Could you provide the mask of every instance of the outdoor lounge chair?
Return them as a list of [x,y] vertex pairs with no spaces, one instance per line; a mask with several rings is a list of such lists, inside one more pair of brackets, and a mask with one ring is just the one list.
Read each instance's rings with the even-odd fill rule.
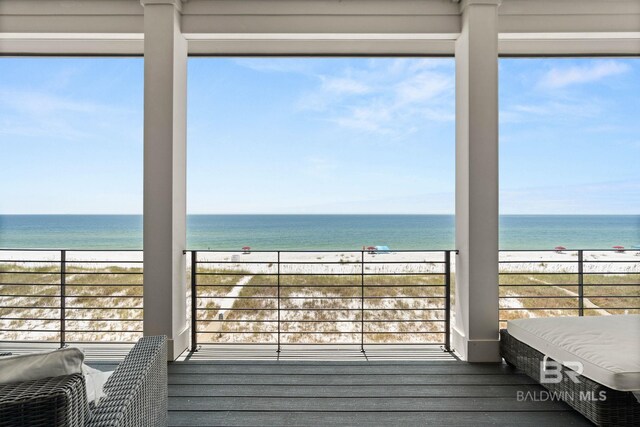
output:
[[32,426],[53,427],[59,426],[72,427],[89,426],[93,427],[104,426],[121,427],[138,426],[159,427],[167,425],[168,395],[166,348],[168,344],[165,336],[141,338],[107,381],[104,387],[105,396],[93,408],[88,405],[84,376],[80,374],[67,375],[17,383],[0,385],[0,427]]
[[[507,328],[500,331],[500,344],[501,354],[507,363],[523,371],[550,391],[553,397],[564,401],[597,425],[609,426],[640,425],[640,403],[637,398],[640,388],[640,316],[634,315],[523,319],[509,321]],[[576,373],[576,367],[582,370],[581,374]]]

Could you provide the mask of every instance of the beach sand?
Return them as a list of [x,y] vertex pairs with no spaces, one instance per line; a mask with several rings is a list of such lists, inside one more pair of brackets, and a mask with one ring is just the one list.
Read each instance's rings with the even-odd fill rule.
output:
[[[388,253],[374,253],[355,251],[279,252],[280,273],[322,274],[339,272],[349,274],[359,274],[362,270],[362,263],[366,264],[368,274],[400,272],[444,272],[444,251],[427,252],[421,251],[392,251]],[[578,273],[578,251],[568,250],[560,252],[551,251],[500,251],[500,271],[509,272],[523,271],[539,273],[563,272]],[[238,269],[252,273],[277,273],[278,252],[256,252],[228,251],[220,252],[198,251],[198,260],[201,268]],[[583,251],[584,273],[611,272],[609,273],[640,273],[640,250],[626,250],[622,252],[612,251]],[[66,255],[66,262],[78,267],[93,268],[116,266],[133,268],[142,266],[143,256],[142,251],[83,251],[67,250]],[[40,250],[26,250],[24,251],[0,251],[1,262],[29,266],[59,264],[61,256],[60,251]],[[451,271],[455,271],[457,254],[451,253]],[[190,258],[188,253],[184,255],[188,263]]]

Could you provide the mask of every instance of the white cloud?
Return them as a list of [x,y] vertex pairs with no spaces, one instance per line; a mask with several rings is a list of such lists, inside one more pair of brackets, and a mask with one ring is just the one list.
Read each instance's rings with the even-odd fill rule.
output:
[[302,61],[298,58],[238,58],[233,60],[237,65],[257,71],[268,72],[308,74],[313,72],[313,67],[314,63],[310,61]]
[[404,105],[408,104],[428,102],[440,96],[453,90],[454,80],[453,76],[443,74],[434,72],[421,72],[405,80],[398,83],[395,88],[395,95],[399,104]]
[[547,103],[545,106],[541,105],[515,105],[512,110],[516,112],[531,114],[540,115],[546,115],[550,114],[550,110]]
[[538,104],[523,104],[509,105],[500,111],[500,122],[504,124],[509,123],[520,123],[540,121],[566,121],[570,119],[581,118],[589,118],[596,117],[602,112],[603,108],[596,99],[592,99],[587,102],[571,102],[549,101],[542,101]]
[[430,122],[454,121],[454,73],[452,60],[427,58],[419,59],[402,58],[390,62],[372,59],[362,68],[347,68],[337,73],[333,71],[331,75],[317,74],[320,84],[300,99],[299,108],[316,111],[327,116],[325,119],[342,127],[372,133],[384,135],[394,134],[398,136],[410,134],[416,131],[415,121],[423,125]]
[[454,63],[448,58],[397,58],[389,64],[387,69],[389,73],[403,75],[409,73],[416,73],[427,70],[435,70],[453,72],[454,70]]
[[298,58],[252,59],[242,58],[234,60],[238,65],[258,71],[300,74],[316,80],[317,85],[298,99],[297,107],[302,110],[316,111],[321,118],[342,127],[373,133],[402,135],[416,131],[415,127],[408,124],[415,118],[421,119],[426,123],[433,121],[454,121],[454,89],[455,73],[453,61],[448,58],[398,58],[393,60],[372,58],[356,68],[349,66],[336,72],[333,60],[302,60]]
[[85,113],[93,113],[107,108],[94,103],[90,102],[67,99],[42,92],[15,90],[6,90],[0,89],[0,105],[4,105],[15,111],[36,114],[44,114],[54,112]]
[[369,105],[350,108],[346,114],[333,118],[332,121],[340,126],[364,131],[382,133],[390,133],[391,131],[386,125],[393,118],[393,112],[391,108],[383,105]]
[[357,96],[371,93],[374,89],[364,82],[348,77],[338,77],[319,75],[317,77],[321,82],[320,87],[311,92],[305,94],[298,102],[298,107],[303,110],[324,111],[331,105],[341,101],[351,96]]
[[546,73],[540,81],[539,86],[552,89],[557,88],[561,88],[572,85],[597,81],[607,77],[622,74],[630,70],[630,68],[627,64],[611,60],[606,61],[595,61],[583,66],[576,66],[561,68],[553,68]]
[[341,77],[337,78],[334,77],[320,76],[322,83],[322,90],[339,95],[343,94],[352,95],[363,94],[371,92],[372,89],[366,84],[351,78],[345,78]]
[[113,106],[80,99],[73,99],[52,94],[45,91],[19,90],[0,88],[0,110],[3,116],[0,122],[0,134],[8,135],[34,137],[44,137],[48,140],[59,138],[70,141],[80,141],[103,136],[107,129],[112,135],[115,128],[120,133],[126,133],[133,134],[131,124],[141,117],[142,111]]
[[455,112],[453,108],[447,109],[441,108],[443,109],[427,108],[421,110],[417,110],[423,117],[429,120],[436,122],[455,122]]

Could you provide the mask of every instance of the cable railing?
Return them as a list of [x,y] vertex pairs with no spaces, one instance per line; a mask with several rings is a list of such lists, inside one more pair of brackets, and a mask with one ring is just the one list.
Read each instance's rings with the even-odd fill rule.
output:
[[391,344],[424,344],[439,345],[448,351],[451,314],[451,251],[401,250],[372,249],[359,251],[252,251],[248,249],[242,252],[216,251],[191,251],[191,302],[192,351],[205,344],[273,344],[279,352],[282,345],[314,344],[357,344],[363,352],[368,345]]
[[134,342],[142,336],[143,296],[142,251],[112,250],[52,250],[0,249],[0,341],[41,342],[59,343],[60,347],[72,342]]
[[609,250],[563,249],[540,251],[500,251],[500,327],[505,327],[507,320],[534,317],[610,315],[615,314],[640,314],[640,251],[636,250],[613,249]]
[[[203,250],[185,251],[188,280],[184,289],[188,297],[193,350],[207,344],[269,344],[278,349],[284,345],[311,344],[354,344],[364,351],[367,346],[386,344],[437,345],[449,350],[449,330],[455,319],[453,309],[456,250],[391,250],[371,248],[359,251],[239,251]],[[142,251],[112,250],[52,250],[0,249],[0,341],[23,342],[45,342],[62,345],[74,342],[111,343],[134,342],[142,335],[143,303]],[[500,326],[504,328],[507,320],[529,317],[582,316],[621,314],[640,314],[640,251],[619,249],[607,250],[500,251],[499,278]]]

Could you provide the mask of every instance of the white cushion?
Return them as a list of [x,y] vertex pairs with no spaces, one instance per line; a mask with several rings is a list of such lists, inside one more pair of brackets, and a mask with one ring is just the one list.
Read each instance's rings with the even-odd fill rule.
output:
[[70,347],[49,352],[10,356],[0,358],[0,384],[14,383],[73,374],[82,372],[82,367],[84,355],[80,349]]
[[95,402],[96,405],[104,395],[104,390],[103,392],[104,385],[113,372],[113,371],[104,372],[93,368],[87,365],[83,365],[82,368],[85,379],[88,402]]
[[582,375],[611,389],[623,391],[640,391],[640,315],[615,315],[608,316],[563,317],[508,320],[507,329],[510,335],[560,363],[580,362],[583,366]]

